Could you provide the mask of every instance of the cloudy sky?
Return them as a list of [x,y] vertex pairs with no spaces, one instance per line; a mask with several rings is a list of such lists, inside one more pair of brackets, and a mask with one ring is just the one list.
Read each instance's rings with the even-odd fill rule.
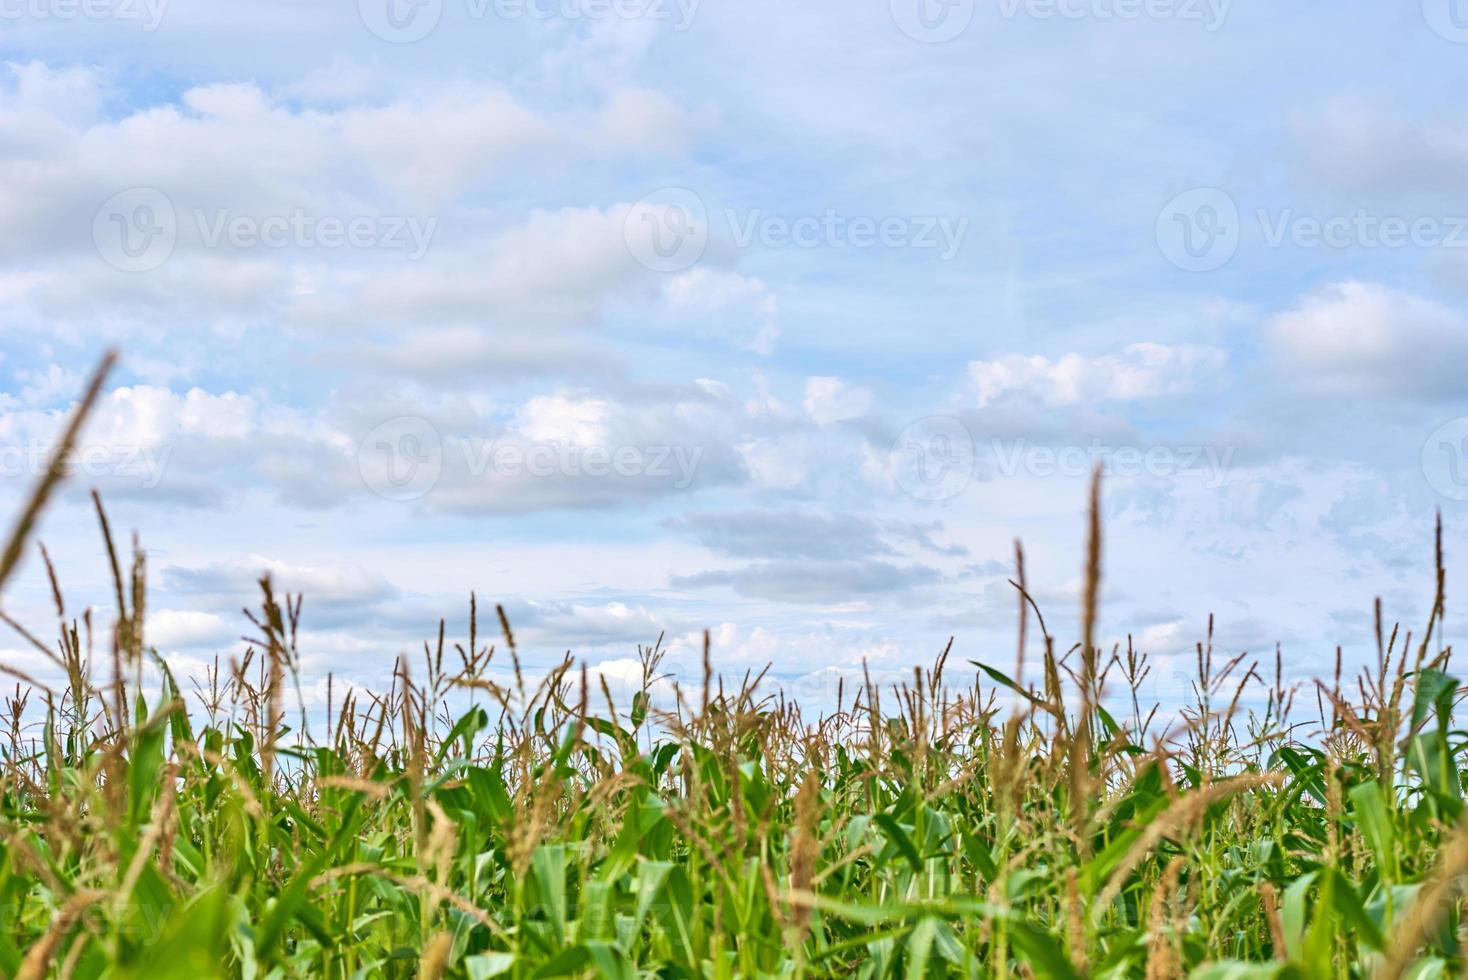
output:
[[[1452,585],[1468,500],[1468,11],[1453,0],[1294,5],[1252,0],[387,0],[229,4],[192,0],[0,0],[0,497],[13,510],[101,350],[123,352],[68,494],[42,527],[75,609],[109,602],[102,553],[84,491],[99,487],[119,528],[139,531],[150,558],[150,641],[189,666],[235,651],[258,574],[305,592],[305,669],[373,680],[437,629],[463,636],[469,593],[504,603],[533,664],[571,652],[615,675],[662,632],[676,668],[690,663],[706,626],[725,671],[766,664],[785,679],[910,670],[955,637],[958,656],[1009,666],[1014,656],[1013,540],[1024,539],[1033,589],[1058,637],[1075,636],[1087,470],[1107,465],[1105,637],[1184,663],[1213,613],[1222,648],[1271,654],[1277,641],[1292,672],[1326,670],[1337,644],[1365,656],[1372,597],[1419,630],[1430,598],[1432,515],[1445,514]],[[30,560],[5,603],[39,630],[52,621],[42,569]]]

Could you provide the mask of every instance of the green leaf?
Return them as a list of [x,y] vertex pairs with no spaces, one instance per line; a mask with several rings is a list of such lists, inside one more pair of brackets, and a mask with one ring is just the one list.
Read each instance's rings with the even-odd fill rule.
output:
[[1237,961],[1222,961],[1214,963],[1202,965],[1190,974],[1190,980],[1285,980],[1299,976],[1298,971],[1289,964],[1280,962],[1259,964]]
[[905,976],[914,980],[924,980],[936,932],[938,920],[932,917],[923,917],[913,928],[906,943],[907,955],[907,966]]
[[922,860],[919,852],[907,831],[888,813],[878,813],[872,819],[880,826],[888,838],[895,846],[916,872],[922,872]]
[[1348,794],[1352,804],[1352,810],[1356,823],[1373,854],[1386,880],[1395,881],[1398,876],[1396,856],[1395,830],[1388,808],[1385,794],[1377,781],[1370,781],[1353,787]]
[[469,980],[487,980],[507,973],[516,965],[516,955],[508,952],[492,952],[467,956],[464,963]]
[[602,942],[588,942],[583,945],[600,975],[608,980],[635,980],[636,972],[632,964],[620,950],[608,943]]
[[1059,938],[1026,921],[1019,921],[1014,924],[1009,935],[1014,948],[1028,964],[1037,976],[1051,980],[1080,980],[1079,974],[1075,970],[1065,953]]
[[435,764],[441,764],[451,749],[455,747],[455,743],[462,743],[460,747],[464,756],[471,755],[473,737],[489,725],[489,716],[482,707],[476,706],[463,715],[444,738],[435,758]]
[[311,882],[326,866],[331,856],[327,851],[320,851],[300,867],[270,907],[257,933],[255,944],[256,955],[262,960],[268,962],[273,960],[280,937],[289,923],[305,908]]
[[564,942],[568,913],[566,882],[567,855],[565,845],[542,845],[533,851],[531,857],[532,874],[536,884],[538,900],[552,924],[558,942]]

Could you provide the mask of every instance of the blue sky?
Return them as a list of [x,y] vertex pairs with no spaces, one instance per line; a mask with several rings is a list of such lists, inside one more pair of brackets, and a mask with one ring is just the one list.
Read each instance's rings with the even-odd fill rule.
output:
[[[84,489],[100,488],[119,527],[140,531],[154,580],[149,638],[190,671],[237,644],[259,572],[306,593],[305,669],[375,683],[446,618],[462,634],[469,591],[505,604],[533,661],[571,651],[615,679],[662,632],[673,669],[688,668],[708,627],[726,670],[764,665],[813,692],[862,668],[899,677],[955,638],[959,656],[1007,665],[1013,658],[1012,541],[1024,539],[1033,589],[1058,637],[1075,634],[1087,469],[1108,464],[1105,641],[1134,638],[1157,658],[1164,698],[1215,614],[1221,647],[1283,657],[1293,675],[1327,670],[1337,645],[1364,657],[1373,596],[1414,629],[1427,615],[1434,510],[1444,511],[1452,577],[1468,485],[1468,113],[1468,8],[1458,0],[1292,6],[1248,0],[924,0],[790,3],[655,0],[374,0],[328,5],[127,0],[0,0],[0,495],[15,505],[101,349],[123,352],[70,493],[42,528],[75,604],[106,606],[108,592]],[[44,574],[30,562],[6,604],[34,623],[48,622]],[[18,641],[0,640],[7,663],[30,664]]]

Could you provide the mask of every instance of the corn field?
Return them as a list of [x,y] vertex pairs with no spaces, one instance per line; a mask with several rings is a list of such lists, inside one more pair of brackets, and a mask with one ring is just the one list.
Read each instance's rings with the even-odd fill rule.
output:
[[[1440,528],[1434,602],[1427,624],[1391,629],[1377,604],[1377,657],[1364,671],[1286,685],[1280,665],[1199,647],[1191,704],[1154,708],[1139,699],[1150,664],[1144,651],[1097,647],[1102,567],[1100,512],[1093,496],[1081,636],[1072,643],[1050,635],[1015,555],[1016,649],[971,661],[950,648],[900,686],[856,685],[815,716],[753,676],[726,683],[706,650],[704,674],[659,699],[661,649],[641,649],[644,682],[625,705],[570,658],[544,676],[527,676],[503,610],[484,631],[473,604],[466,638],[438,638],[399,663],[388,691],[345,690],[315,719],[300,702],[298,629],[310,603],[263,580],[247,647],[198,685],[180,684],[145,634],[146,561],[119,551],[99,499],[96,515],[111,558],[117,616],[109,623],[72,610],[57,585],[54,625],[4,622],[67,679],[62,687],[19,675],[6,701],[0,793],[0,973],[7,977],[429,977],[484,978],[987,977],[1440,977],[1468,972],[1463,756],[1468,745],[1452,718],[1460,690],[1441,639],[1445,589]],[[0,588],[25,553],[51,566],[30,533],[63,474],[56,465],[24,507],[0,564]],[[57,452],[63,457],[100,389],[100,371]]]

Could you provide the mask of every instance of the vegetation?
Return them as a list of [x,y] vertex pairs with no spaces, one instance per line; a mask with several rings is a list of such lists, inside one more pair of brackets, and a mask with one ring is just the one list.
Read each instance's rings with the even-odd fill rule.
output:
[[[644,685],[624,708],[569,659],[538,682],[525,676],[503,611],[491,645],[472,614],[466,641],[428,644],[421,664],[400,663],[389,692],[343,694],[314,725],[297,696],[299,597],[277,595],[266,578],[247,653],[186,692],[146,641],[144,559],[122,568],[98,501],[116,584],[117,621],[105,626],[71,614],[56,588],[57,637],[49,642],[4,617],[68,679],[55,691],[25,677],[7,704],[0,793],[0,972],[7,977],[708,977],[1436,977],[1468,970],[1462,885],[1468,866],[1462,758],[1468,745],[1451,720],[1459,689],[1439,640],[1444,609],[1440,531],[1435,605],[1420,635],[1379,628],[1377,661],[1355,680],[1337,676],[1299,693],[1246,660],[1199,646],[1193,703],[1165,725],[1140,702],[1149,664],[1141,651],[1099,651],[1094,642],[1101,538],[1093,499],[1083,635],[1073,648],[1058,648],[1025,589],[1022,553],[1017,553],[1018,664],[957,671],[948,651],[898,689],[861,685],[820,718],[761,690],[758,677],[727,687],[711,671],[658,707],[659,649],[643,650]],[[58,465],[37,490],[0,562],[1,589],[62,472]],[[100,375],[60,448],[63,456],[100,385]],[[1297,692],[1313,717],[1294,719]]]

